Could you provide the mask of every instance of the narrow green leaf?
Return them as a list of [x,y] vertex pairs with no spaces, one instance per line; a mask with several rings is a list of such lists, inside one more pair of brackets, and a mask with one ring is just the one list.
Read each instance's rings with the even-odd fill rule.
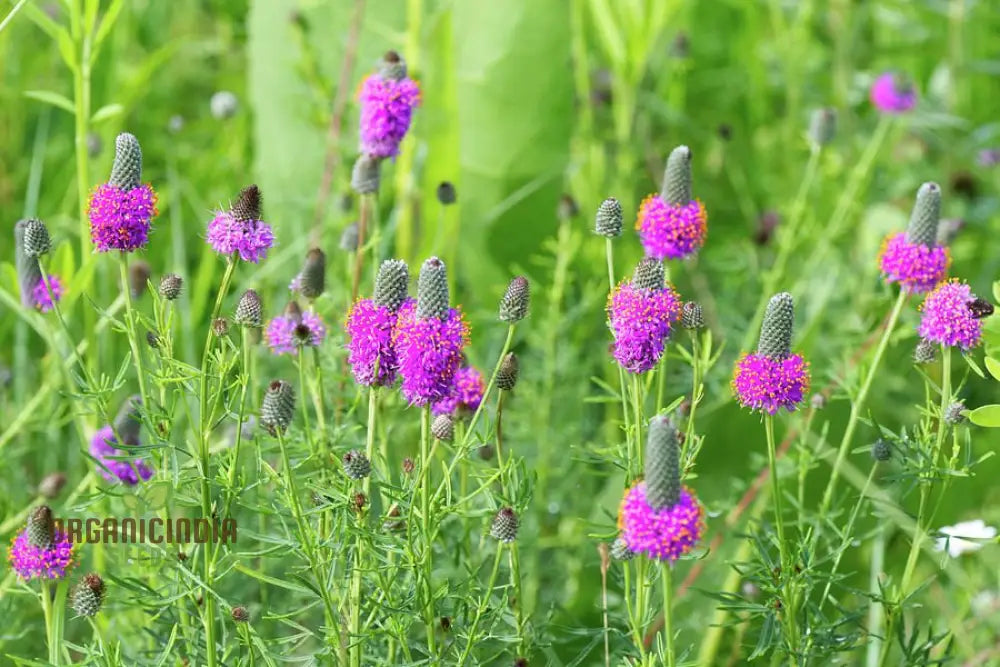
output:
[[288,581],[271,577],[261,572],[249,568],[241,564],[237,564],[234,569],[242,573],[269,584],[300,593],[307,594],[315,592],[301,585]]
[[124,110],[124,106],[117,103],[113,103],[102,107],[95,112],[94,113],[91,118],[91,124],[97,124],[121,114]]
[[1000,427],[1000,404],[992,404],[979,407],[969,413],[969,419],[975,424],[979,426],[994,428]]
[[1000,381],[1000,360],[990,357],[985,357],[985,364],[987,369],[994,379]]
[[60,94],[52,91],[40,90],[30,90],[24,92],[24,96],[33,99],[37,100],[66,111],[71,114],[75,114],[75,108],[71,100]]

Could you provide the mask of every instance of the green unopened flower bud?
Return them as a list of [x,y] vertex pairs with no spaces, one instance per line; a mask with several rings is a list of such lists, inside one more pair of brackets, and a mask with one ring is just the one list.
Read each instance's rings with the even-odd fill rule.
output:
[[240,192],[236,201],[232,206],[230,212],[234,219],[240,221],[262,220],[262,199],[260,190],[256,184],[252,184],[243,188]]
[[342,459],[345,473],[350,479],[356,480],[360,480],[369,476],[371,472],[371,465],[370,461],[364,453],[359,450],[351,450],[344,455]]
[[30,257],[38,257],[47,253],[51,250],[51,240],[48,229],[42,221],[35,219],[28,219],[25,224],[24,231],[24,252]]
[[530,286],[528,280],[523,276],[517,276],[511,280],[501,300],[499,308],[499,320],[513,324],[525,318],[528,312],[530,301]]
[[263,310],[261,298],[257,292],[252,289],[248,289],[240,296],[235,313],[235,322],[242,327],[255,328],[262,326],[262,314]]
[[109,183],[123,190],[130,190],[141,185],[142,169],[142,153],[140,145],[136,137],[128,133],[122,133],[117,136],[115,144],[115,151]]
[[681,317],[681,324],[683,328],[691,330],[696,330],[704,328],[705,324],[703,310],[700,304],[692,301],[683,303]]
[[405,261],[394,259],[390,259],[382,262],[376,277],[373,300],[376,305],[386,307],[392,312],[396,312],[407,298],[409,278],[408,267]]
[[628,561],[634,558],[636,554],[628,546],[624,539],[618,536],[611,545],[610,554],[613,559],[617,561]]
[[23,220],[16,223],[14,227],[15,242],[14,247],[16,271],[20,289],[22,305],[29,308],[35,306],[33,291],[42,279],[41,269],[37,258],[28,254],[25,249],[26,241],[26,230],[30,220]]
[[379,76],[385,80],[399,81],[403,79],[407,76],[407,66],[405,61],[399,53],[391,49],[385,53],[381,61],[379,69]]
[[621,235],[623,227],[623,211],[620,203],[616,198],[610,197],[601,202],[597,210],[595,217],[595,232],[599,235],[609,238],[614,238]]
[[964,403],[960,401],[957,401],[950,404],[946,409],[944,416],[945,420],[949,423],[955,425],[959,424],[965,421],[965,417],[961,414],[965,409]]
[[665,274],[663,263],[659,260],[649,257],[645,257],[639,262],[634,270],[632,280],[632,285],[637,289],[645,289],[660,290],[664,288]]
[[793,297],[786,291],[773,296],[768,303],[763,320],[757,352],[762,355],[774,359],[783,359],[791,355],[791,346],[794,327],[794,304]]
[[246,623],[249,621],[250,617],[249,611],[243,606],[234,606],[231,611],[231,617],[234,622],[241,623]]
[[510,391],[515,388],[519,374],[519,360],[515,353],[509,351],[503,358],[497,373],[497,385],[499,389],[506,391]]
[[438,440],[446,442],[451,442],[454,436],[454,418],[449,414],[442,414],[435,417],[431,425],[431,434]]
[[380,161],[376,158],[366,154],[362,154],[356,161],[352,169],[351,186],[358,194],[372,194],[378,191],[380,183]]
[[645,477],[647,502],[653,509],[658,510],[676,505],[680,499],[681,485],[680,481],[679,442],[677,429],[666,416],[658,416],[650,419],[645,456]]
[[875,461],[882,462],[888,461],[892,455],[891,447],[890,443],[883,439],[878,439],[872,446],[871,453],[872,457]]
[[101,610],[105,597],[105,583],[97,573],[89,573],[72,591],[70,601],[71,606],[76,613],[85,617],[93,617]]
[[921,339],[915,348],[913,356],[915,363],[926,364],[934,362],[936,358],[936,345],[932,342],[926,339]]
[[137,394],[131,396],[124,401],[120,407],[113,424],[114,431],[123,445],[136,446],[140,444],[142,397]]
[[669,204],[678,205],[686,205],[692,200],[692,179],[691,162],[692,156],[689,147],[681,145],[675,148],[670,154],[666,163],[661,192],[661,198]]
[[358,249],[359,237],[359,233],[358,224],[355,222],[346,226],[342,232],[339,242],[339,248],[346,252],[354,252]]
[[46,505],[42,505],[33,509],[29,515],[27,522],[27,536],[29,544],[40,549],[47,549],[52,545],[55,533],[55,524],[51,508]]
[[270,383],[263,398],[261,409],[260,422],[273,436],[285,431],[290,424],[294,414],[295,404],[295,391],[291,384],[282,380],[275,380]]
[[934,245],[937,238],[940,219],[941,201],[941,188],[937,183],[927,182],[922,185],[918,191],[908,227],[906,231],[906,239],[909,243],[920,244],[930,247]]
[[436,194],[438,201],[443,205],[450,205],[455,203],[457,199],[457,193],[454,184],[448,181],[443,181],[437,186]]
[[159,292],[162,297],[167,300],[174,300],[178,298],[181,292],[183,284],[183,279],[175,273],[169,273],[164,275],[161,279],[159,287]]
[[443,319],[447,316],[450,306],[450,300],[445,263],[437,257],[431,257],[422,264],[418,278],[417,301],[416,314],[418,318],[433,318]]
[[830,143],[836,134],[837,115],[835,110],[831,108],[820,108],[813,111],[810,119],[809,132],[810,139],[816,146],[824,146]]
[[132,298],[136,299],[140,298],[145,293],[151,273],[151,268],[148,262],[141,260],[134,260],[128,267],[129,288]]
[[325,254],[319,248],[314,248],[308,251],[302,270],[299,274],[299,292],[308,299],[314,299],[320,296],[325,289],[325,281],[326,261]]
[[504,543],[511,543],[516,539],[519,525],[518,517],[512,508],[508,507],[503,507],[497,513],[493,519],[490,532],[492,537]]

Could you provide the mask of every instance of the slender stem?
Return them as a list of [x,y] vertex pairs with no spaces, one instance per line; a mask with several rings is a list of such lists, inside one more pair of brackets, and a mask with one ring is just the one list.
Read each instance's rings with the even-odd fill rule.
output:
[[467,446],[468,442],[473,436],[475,429],[485,405],[495,386],[498,373],[503,360],[510,348],[513,338],[516,325],[512,322],[508,327],[506,338],[480,403],[473,415],[467,428],[465,436],[461,444],[460,452]]
[[49,661],[52,662],[54,657],[58,661],[58,652],[55,648],[56,643],[54,637],[54,628],[52,620],[52,586],[50,580],[42,580],[40,599],[46,631],[46,640],[48,651]]
[[495,586],[503,553],[503,544],[498,544],[491,572],[485,592],[476,609],[475,615],[471,624],[466,645],[459,659],[459,666],[464,665],[468,659],[471,652],[472,648],[476,641],[476,634],[481,618],[486,611]]
[[663,600],[664,628],[664,634],[666,646],[666,657],[668,667],[674,667],[675,663],[674,632],[672,620],[672,603],[673,599],[672,580],[672,571],[669,563],[663,562],[661,570],[661,576]]
[[642,389],[639,374],[632,374],[632,393],[634,416],[634,444],[635,460],[629,462],[629,468],[632,473],[631,478],[635,478],[642,474],[643,469],[644,451],[642,440],[643,408],[642,407]]
[[881,600],[882,594],[880,582],[880,577],[883,570],[886,550],[886,524],[880,522],[876,530],[871,559],[869,577],[869,594],[871,598],[869,609],[867,628],[868,644],[866,651],[866,667],[878,667],[883,638],[881,629],[885,614],[885,606]]
[[[634,455],[632,449],[633,445],[631,437],[630,416],[627,397],[627,387],[625,371],[620,364],[616,363],[619,379],[619,390],[622,407],[623,422],[625,427],[626,437],[626,449],[627,461],[632,462]],[[615,278],[612,239],[606,237],[605,242],[606,258],[608,271],[609,287],[610,292],[613,292],[615,288]]]
[[49,646],[49,661],[56,667],[60,665],[62,653],[64,632],[65,616],[65,606],[68,588],[68,583],[66,579],[62,579],[56,584],[55,597],[52,602],[51,617],[53,629]]
[[845,429],[831,473],[821,501],[818,516],[825,516],[830,506],[840,471],[849,449],[856,427],[863,412],[867,398],[875,376],[907,297],[906,291],[901,290],[887,322],[874,356],[866,374],[856,398],[852,405],[848,423]]
[[784,614],[790,653],[794,655],[797,651],[798,645],[798,635],[796,622],[795,597],[791,582],[794,566],[789,556],[784,529],[783,505],[777,469],[775,441],[772,415],[765,415],[765,428],[768,453],[769,475],[771,483],[775,518],[775,526],[777,537],[781,567],[781,577],[785,594],[784,604],[785,608]]
[[525,620],[524,609],[524,600],[521,591],[521,577],[519,555],[518,548],[516,542],[509,543],[509,564],[511,572],[511,582],[513,590],[514,600],[514,607],[518,645],[518,652],[522,657],[526,654]]
[[80,35],[79,43],[80,51],[80,61],[73,67],[74,79],[75,132],[74,138],[77,176],[78,204],[80,227],[80,260],[82,266],[90,254],[90,238],[87,211],[89,196],[89,153],[87,147],[87,139],[91,114],[91,35],[89,30],[83,30]]
[[823,593],[820,597],[816,614],[818,616],[828,598],[831,587],[843,556],[854,537],[853,529],[860,511],[867,498],[867,494],[877,469],[877,465],[872,465],[859,498],[853,509],[848,522],[843,531],[843,538],[834,558],[824,589]]
[[[304,400],[300,401],[302,414],[305,437],[313,456],[318,456],[318,452],[316,448],[316,441],[310,423],[308,402]],[[298,348],[297,363],[299,375],[299,383],[304,391],[309,391],[309,386],[306,381],[305,366],[305,345],[300,344]]]
[[429,655],[434,659],[437,654],[434,622],[434,608],[432,574],[433,570],[432,559],[433,548],[430,515],[430,474],[431,458],[429,452],[429,441],[430,405],[421,410],[421,435],[420,439],[421,463],[420,497],[421,509],[421,525],[424,547],[421,560],[423,567],[423,579],[425,591],[424,608],[424,617]]
[[364,257],[366,237],[369,225],[371,222],[375,194],[362,194],[360,200],[360,211],[358,227],[358,239],[354,262],[352,277],[352,292],[351,290],[352,303],[357,300],[359,293]]
[[121,283],[121,288],[125,297],[125,320],[130,347],[137,376],[140,393],[145,410],[151,409],[146,388],[144,365],[142,351],[138,343],[136,328],[136,320],[128,274],[127,257],[124,252],[119,255],[119,263]]
[[506,495],[506,488],[505,477],[506,473],[503,455],[502,430],[502,422],[503,400],[505,391],[501,390],[498,392],[497,403],[496,434],[496,448],[497,466],[499,473],[499,481],[502,494]]
[[643,640],[643,630],[645,621],[648,616],[646,593],[647,585],[646,567],[647,563],[645,558],[639,557],[632,561],[636,567],[635,616],[633,631],[636,637],[636,646],[639,650],[642,664],[646,664],[647,654],[647,649]]
[[[358,533],[355,543],[355,554],[352,574],[350,608],[351,612],[351,620],[350,633],[353,643],[351,651],[351,667],[360,667],[364,663],[363,656],[363,644],[361,640],[361,626],[360,621],[362,574],[360,565],[363,557],[364,545],[361,535],[364,526],[358,525]],[[377,395],[378,387],[373,385],[369,389],[366,441],[366,456],[370,462],[374,460],[374,445],[376,429],[378,399]],[[369,497],[370,491],[370,475],[364,479],[362,484],[365,497]],[[363,521],[363,515],[359,514],[359,524]]]
[[702,395],[702,383],[701,352],[699,342],[699,336],[698,332],[692,332],[691,338],[692,342],[692,389],[690,410],[685,431],[685,437],[682,446],[682,454],[681,461],[683,466],[686,459],[686,455],[693,442],[694,430],[697,407],[701,401]]

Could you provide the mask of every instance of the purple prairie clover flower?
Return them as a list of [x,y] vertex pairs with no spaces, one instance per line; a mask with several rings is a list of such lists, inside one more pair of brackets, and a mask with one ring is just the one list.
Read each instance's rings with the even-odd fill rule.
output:
[[666,259],[680,259],[696,253],[703,246],[707,233],[707,216],[704,205],[698,200],[692,200],[684,204],[670,204],[659,195],[653,194],[644,199],[640,207],[636,223],[636,228],[647,256],[661,260]]
[[917,94],[915,88],[900,75],[894,72],[885,72],[876,78],[870,89],[870,98],[872,103],[878,111],[888,114],[900,114],[905,113],[913,109],[917,102]]
[[219,211],[208,225],[206,240],[219,255],[232,255],[237,252],[243,261],[257,263],[266,258],[268,250],[274,245],[275,237],[269,224],[259,220],[239,220],[231,212]]
[[53,530],[53,538],[49,546],[38,546],[31,543],[26,527],[12,541],[8,554],[8,559],[13,569],[22,580],[41,579],[59,580],[64,578],[73,565],[73,545],[66,533],[58,530]]
[[879,258],[880,268],[887,282],[900,284],[901,288],[911,293],[927,292],[945,277],[950,263],[950,253],[946,247],[939,245],[929,246],[908,241],[905,231],[887,237],[883,242]]
[[646,482],[636,482],[626,493],[619,510],[618,523],[622,538],[630,551],[644,554],[651,558],[672,563],[688,553],[696,546],[705,530],[704,511],[691,490],[685,487],[681,489],[679,501],[675,504],[656,509],[651,506],[647,498]]
[[399,372],[402,377],[402,393],[411,405],[424,406],[434,403],[446,397],[451,390],[453,379],[462,362],[462,351],[468,342],[469,328],[461,311],[455,308],[448,308],[443,317],[418,317],[416,300],[408,300],[399,310],[397,326],[393,341],[398,356]]
[[[348,361],[355,379],[359,384],[369,386],[389,386],[396,380],[398,369],[398,358],[393,340],[398,315],[389,306],[376,304],[373,299],[361,299],[354,304],[349,313],[345,325],[345,330],[349,339],[346,345],[349,352]],[[415,302],[412,298],[403,303],[412,308]]]
[[135,458],[131,461],[126,460],[131,454],[116,447],[117,443],[113,428],[109,425],[97,431],[91,439],[90,454],[101,464],[98,468],[98,472],[109,482],[120,481],[125,484],[131,486],[137,485],[140,481],[147,481],[153,476],[153,470],[140,458]]
[[613,354],[618,363],[626,370],[632,373],[641,373],[650,370],[659,362],[672,329],[672,324],[680,318],[681,302],[676,292],[668,285],[660,289],[645,289],[636,287],[632,282],[623,281],[609,296],[607,310],[614,339]]
[[64,294],[64,288],[59,277],[55,275],[48,275],[49,283],[47,287],[44,278],[40,278],[38,283],[32,291],[33,302],[41,312],[49,312]]
[[927,295],[920,309],[922,315],[918,330],[919,335],[924,339],[944,346],[959,347],[964,351],[976,346],[980,343],[982,331],[982,321],[976,307],[979,302],[967,284],[952,280],[943,282]]
[[126,189],[110,183],[106,183],[96,187],[89,198],[88,215],[91,226],[91,240],[99,252],[118,250],[124,252],[131,252],[144,247],[147,243],[152,219],[158,215],[157,205],[157,195],[150,184],[142,184]]
[[460,410],[474,411],[479,408],[485,389],[484,377],[475,367],[463,367],[456,372],[453,379],[451,390],[448,395],[433,404],[432,411],[434,415],[453,414]]
[[[387,67],[378,73],[368,76],[362,83],[358,97],[361,106],[360,117],[360,152],[381,160],[394,157],[399,153],[399,145],[410,127],[413,111],[420,101],[420,92],[418,84],[406,76],[404,67]],[[391,53],[397,63],[401,61],[398,55]]]
[[808,392],[810,381],[808,364],[798,353],[782,359],[771,358],[757,353],[750,353],[742,356],[737,362],[732,383],[732,387],[743,407],[763,411],[774,416],[781,407],[793,412]]
[[275,355],[296,354],[300,346],[307,346],[318,347],[326,337],[326,327],[318,315],[311,311],[303,312],[300,317],[291,315],[284,315],[273,318],[268,324],[265,331],[265,336],[267,344]]

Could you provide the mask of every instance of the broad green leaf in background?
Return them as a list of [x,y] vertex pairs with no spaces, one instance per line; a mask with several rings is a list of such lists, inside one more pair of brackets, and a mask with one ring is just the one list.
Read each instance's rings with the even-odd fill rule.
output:
[[969,413],[969,419],[975,424],[979,426],[996,428],[1000,426],[1000,404],[993,404],[979,407]]

